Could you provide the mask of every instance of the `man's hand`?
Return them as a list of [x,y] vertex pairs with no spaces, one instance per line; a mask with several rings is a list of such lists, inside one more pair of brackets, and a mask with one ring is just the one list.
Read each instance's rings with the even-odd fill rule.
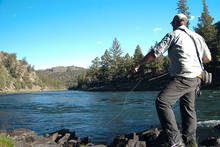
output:
[[146,63],[150,63],[152,61],[156,58],[153,52],[154,51],[150,51],[142,60],[137,63],[139,64],[136,64],[132,70],[133,74],[134,73],[138,72],[139,67],[144,64]]
[[138,65],[134,65],[136,66],[132,69],[133,74],[134,73],[138,72],[138,70],[140,66],[139,64]]

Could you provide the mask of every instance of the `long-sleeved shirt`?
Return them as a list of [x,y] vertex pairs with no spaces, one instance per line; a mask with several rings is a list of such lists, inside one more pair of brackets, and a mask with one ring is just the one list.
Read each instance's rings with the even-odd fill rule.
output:
[[[168,50],[168,56],[171,60],[170,73],[171,76],[180,76],[190,78],[194,78],[202,73],[202,68],[197,55],[196,51],[195,42],[197,47],[200,59],[200,61],[204,61],[202,59],[207,56],[207,57],[211,57],[211,54],[203,38],[198,34],[189,30],[186,26],[180,26],[179,28],[169,33],[162,39],[160,43],[153,48],[153,50],[155,57],[157,57],[161,55]],[[191,37],[190,36],[194,37],[195,43],[193,41]],[[182,31],[185,30],[186,32]]]

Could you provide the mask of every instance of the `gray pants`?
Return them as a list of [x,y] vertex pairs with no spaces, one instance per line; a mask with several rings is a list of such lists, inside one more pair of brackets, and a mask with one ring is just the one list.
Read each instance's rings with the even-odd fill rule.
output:
[[169,140],[169,141],[174,142],[178,141],[183,138],[181,138],[180,132],[177,125],[174,113],[172,109],[172,107],[177,101],[180,97],[180,108],[182,123],[182,131],[183,137],[189,138],[193,136],[195,136],[197,126],[197,122],[195,108],[195,101],[201,80],[197,78],[174,77],[168,84],[165,89],[161,91],[161,92],[156,100],[156,105],[157,111],[160,121],[162,128],[165,132],[166,133]]

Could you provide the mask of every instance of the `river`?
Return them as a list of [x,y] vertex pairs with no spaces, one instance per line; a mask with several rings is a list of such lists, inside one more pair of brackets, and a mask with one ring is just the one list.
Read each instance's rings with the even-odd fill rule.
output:
[[[99,143],[102,142],[110,142],[117,135],[128,133],[136,132],[148,129],[152,127],[159,127],[159,120],[158,120],[154,103],[156,97],[159,91],[139,92],[96,92],[74,91],[59,91],[55,92],[28,93],[24,94],[16,94],[0,95],[0,129],[5,129],[10,130],[20,128],[24,128],[33,130],[41,135],[59,130],[65,128],[76,132],[76,135],[82,137],[91,136],[93,142]],[[203,91],[203,94],[197,99],[196,106],[198,121],[198,125],[201,131],[208,131],[204,128],[212,127],[220,123],[220,91]],[[178,102],[174,107],[177,121],[180,122],[179,107]]]

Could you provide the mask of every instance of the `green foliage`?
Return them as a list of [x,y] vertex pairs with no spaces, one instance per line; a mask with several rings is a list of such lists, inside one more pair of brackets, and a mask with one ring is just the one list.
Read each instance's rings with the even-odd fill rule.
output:
[[15,146],[13,145],[13,141],[10,139],[4,136],[0,135],[0,147],[11,147]]
[[134,74],[131,71],[132,67],[144,57],[141,50],[140,46],[138,44],[137,46],[133,57],[128,54],[128,53],[123,56],[122,55],[122,50],[119,43],[116,37],[113,41],[112,47],[108,50],[107,49],[101,57],[102,58],[96,57],[93,61],[92,59],[92,64],[88,70],[80,75],[79,74],[77,88],[87,89],[88,88],[101,86],[106,84],[110,84],[117,85],[117,83],[120,83],[131,80],[137,80],[142,77],[142,78],[149,74],[149,75],[162,73],[164,72],[168,72],[168,70],[169,62],[168,57],[160,57],[150,64],[145,65],[141,66],[138,73]]
[[112,74],[112,79],[115,80],[117,79],[119,74],[119,70],[121,67],[122,59],[121,54],[122,56],[122,50],[120,46],[119,42],[116,37],[113,41],[112,47],[111,47],[109,51],[110,57],[111,59],[110,60],[111,66],[110,64],[111,68],[111,73],[115,73],[116,74]]
[[213,65],[216,66],[216,65],[220,60],[220,42],[217,35],[218,34],[218,30],[216,29],[216,25],[212,25],[214,18],[211,17],[208,10],[208,6],[206,4],[206,0],[203,0],[203,11],[201,17],[200,16],[198,26],[199,27],[195,28],[195,31],[201,35],[205,40],[212,54],[213,61]]
[[215,24],[215,25],[218,32],[218,41],[220,41],[220,21]]
[[138,44],[135,50],[134,57],[134,62],[135,64],[139,62],[144,56],[142,53],[141,49],[139,45]]
[[[78,83],[77,78],[78,80],[78,77],[85,69],[78,67],[72,66],[68,66],[70,67],[57,67],[50,69],[45,70],[41,70],[37,71],[38,78],[39,76],[41,80],[40,81],[42,81],[43,85],[48,85],[50,88],[51,86],[54,87],[56,89],[58,89],[60,87],[62,89],[69,89],[71,87],[76,87]],[[91,67],[95,70],[96,67]],[[52,83],[52,80],[57,82]],[[38,82],[40,83],[42,82]],[[54,84],[56,85],[53,85]]]
[[[0,52],[0,59],[1,57],[0,64],[0,90],[2,91],[6,91],[28,89],[32,89],[34,85],[39,86],[43,88],[42,85],[44,85],[38,78],[34,73],[35,72],[33,68],[27,63],[26,58],[24,58],[21,60],[17,60],[16,58],[16,54],[9,54],[4,52]],[[33,81],[35,80],[37,80],[37,81]]]
[[185,15],[190,19],[190,14],[189,10],[188,12],[189,8],[187,5],[187,0],[178,0],[177,6],[179,7],[177,7],[178,13],[181,13]]
[[19,90],[25,88],[25,87],[24,83],[20,81],[16,81],[14,84],[16,90]]
[[5,89],[5,88],[7,85],[7,78],[8,80],[7,75],[7,71],[2,67],[4,66],[0,65],[0,89]]
[[[32,89],[33,85],[32,81],[31,81],[28,73],[25,73],[23,77],[24,84],[30,89]],[[23,86],[22,88],[24,88]]]
[[51,78],[48,76],[46,76],[42,74],[38,74],[38,76],[40,80],[36,81],[38,82],[34,84],[39,84],[43,87],[45,87],[45,85],[49,87],[51,89],[64,89],[64,86],[62,82],[58,80],[55,80]]

